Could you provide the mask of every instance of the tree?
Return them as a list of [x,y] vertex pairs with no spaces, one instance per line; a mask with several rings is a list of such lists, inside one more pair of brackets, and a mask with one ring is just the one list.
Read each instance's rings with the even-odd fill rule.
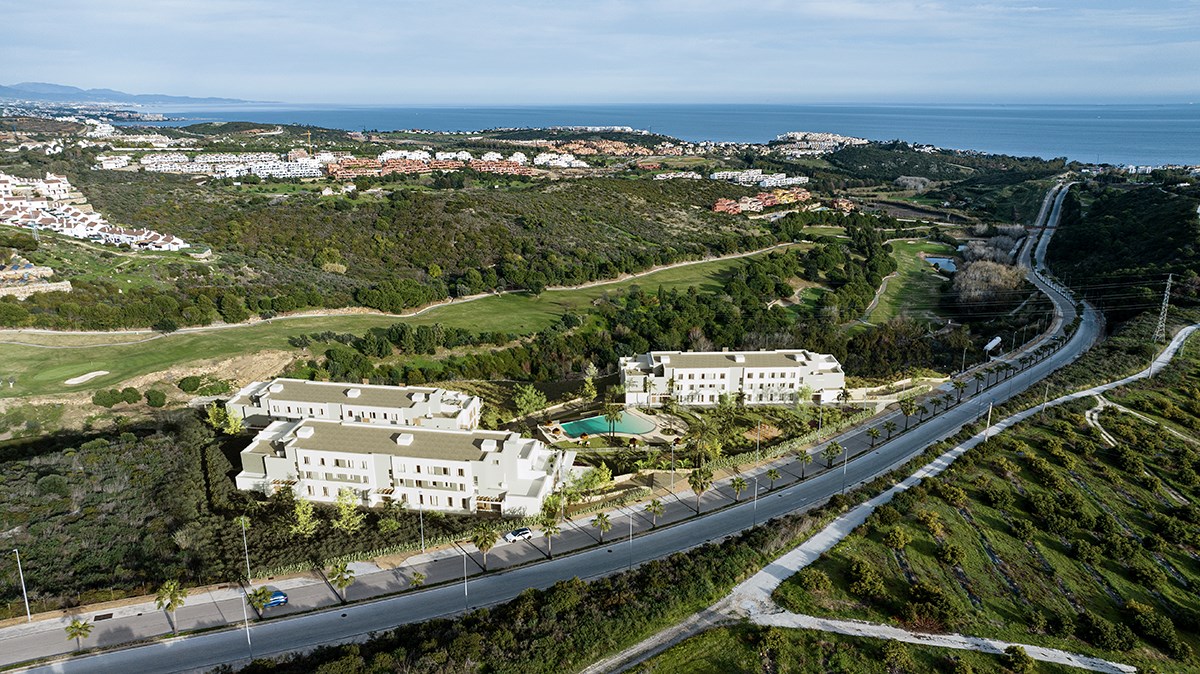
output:
[[901,411],[905,418],[905,429],[907,432],[909,425],[909,420],[912,415],[916,414],[918,405],[913,399],[910,398],[900,401],[899,406]]
[[246,597],[248,603],[261,618],[263,610],[270,601],[272,596],[272,591],[264,586],[255,589],[249,592]]
[[235,435],[241,432],[244,426],[243,419],[240,414],[232,412],[226,414],[224,429],[225,433],[229,435]]
[[700,502],[702,494],[712,486],[713,480],[713,475],[712,470],[704,466],[691,470],[688,476],[688,483],[690,487],[696,495],[696,510],[698,515],[700,512]]
[[548,556],[553,559],[552,543],[553,537],[561,533],[561,528],[557,520],[552,517],[545,517],[541,519],[540,525],[543,535],[546,539],[548,548]]
[[414,588],[418,588],[422,586],[426,579],[426,575],[423,573],[413,571],[410,581],[410,586]]
[[513,398],[513,402],[519,417],[524,418],[529,416],[543,409],[547,406],[547,400],[545,394],[540,391],[532,385],[517,385]]
[[592,379],[589,378],[584,380],[584,382],[580,390],[580,395],[584,402],[590,402],[595,400],[598,394],[596,387]]
[[885,534],[883,540],[884,544],[888,547],[898,551],[908,546],[912,541],[911,535],[904,529],[900,527],[894,527]]
[[867,433],[870,438],[871,442],[870,444],[871,448],[874,448],[881,434],[881,432],[878,427],[872,427],[867,430]]
[[219,430],[224,427],[226,421],[227,413],[225,409],[213,401],[206,410],[206,414],[208,423],[214,430]]
[[613,525],[609,516],[606,513],[602,512],[596,515],[591,521],[591,526],[595,527],[600,532],[599,543],[603,543],[605,533],[612,529]]
[[722,450],[721,430],[716,422],[708,415],[702,415],[689,427],[689,434],[691,438],[691,443],[694,448],[701,463],[719,457]]
[[842,454],[843,450],[842,446],[836,442],[831,442],[822,450],[821,454],[827,463],[827,468],[831,468],[835,460]]
[[773,490],[775,482],[781,477],[779,470],[772,468],[765,473],[767,477],[770,481],[770,490]]
[[293,535],[298,535],[306,538],[311,536],[316,532],[319,525],[319,521],[315,516],[313,503],[309,501],[301,499],[296,499],[294,503],[294,510],[293,514],[294,522],[288,531]]
[[358,506],[360,498],[354,489],[347,487],[339,489],[336,505],[339,513],[338,519],[333,523],[333,527],[346,533],[354,533],[362,527],[365,515],[359,511]]
[[186,598],[186,593],[177,580],[172,580],[164,583],[158,590],[156,596],[156,605],[158,609],[167,611],[170,614],[173,632],[178,634],[178,625],[176,621],[176,611],[185,604]]
[[94,624],[85,620],[81,620],[78,618],[73,618],[69,624],[64,628],[68,640],[74,639],[77,643],[77,650],[81,650],[82,646],[82,640],[87,638],[94,628]]
[[945,542],[938,547],[937,554],[938,558],[943,562],[952,566],[958,566],[965,560],[966,554],[965,550],[958,544],[950,542]]
[[986,380],[986,373],[979,371],[974,373],[973,377],[976,383],[976,395],[979,394]]
[[609,426],[611,443],[616,444],[615,427],[623,418],[624,410],[623,406],[619,404],[610,402],[605,405],[603,416]]
[[740,501],[740,495],[749,485],[743,476],[739,475],[732,478],[731,485],[735,495],[735,502]]
[[355,574],[353,570],[349,568],[347,562],[341,561],[332,566],[327,577],[329,581],[339,592],[343,603],[347,602],[346,590],[353,582],[355,578]]
[[481,553],[482,555],[484,571],[487,571],[487,557],[488,553],[495,545],[499,537],[497,530],[489,526],[482,525],[473,530],[470,540]]
[[933,414],[936,415],[943,403],[943,402],[940,396],[939,397],[935,397],[930,401],[933,409]]
[[656,528],[657,518],[663,515],[665,511],[665,507],[661,500],[656,499],[649,502],[645,507],[645,511],[651,515],[652,519],[652,528]]
[[804,479],[806,475],[806,466],[814,462],[814,456],[806,450],[800,450],[797,455],[797,461],[801,464],[802,470],[801,479]]

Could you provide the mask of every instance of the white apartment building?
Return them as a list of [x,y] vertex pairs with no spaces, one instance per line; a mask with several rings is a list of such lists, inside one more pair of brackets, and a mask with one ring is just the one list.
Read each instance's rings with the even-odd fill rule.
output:
[[318,419],[384,425],[447,429],[473,429],[478,426],[482,407],[481,399],[460,392],[430,388],[338,383],[279,378],[269,382],[253,382],[239,391],[226,405],[228,412],[241,416],[249,427],[261,428],[280,420]]
[[277,421],[264,428],[240,454],[242,467],[235,480],[238,489],[260,491],[269,495],[289,485],[297,498],[321,502],[334,502],[342,489],[352,489],[364,505],[377,506],[393,500],[410,507],[452,512],[528,515],[539,513],[544,499],[554,491],[557,481],[564,478],[574,459],[574,452],[556,452],[539,441],[504,431],[433,429],[311,419]]
[[[619,364],[621,383],[625,388],[626,405],[658,405],[670,398],[680,405],[706,406],[719,404],[723,395],[743,396],[746,405],[775,405],[814,401],[821,404],[835,402],[845,386],[845,377],[840,364],[834,356],[802,350],[778,350],[741,352],[651,352],[621,359]],[[812,400],[798,400],[798,396],[806,387],[811,390]]]

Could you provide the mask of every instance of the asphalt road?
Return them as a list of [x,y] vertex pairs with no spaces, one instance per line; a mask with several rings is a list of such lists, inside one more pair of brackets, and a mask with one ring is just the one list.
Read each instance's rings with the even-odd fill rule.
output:
[[[546,561],[543,538],[498,547],[488,556],[494,567],[521,559],[544,559],[539,563],[472,577],[465,582],[408,592],[393,597],[253,624],[250,630],[256,656],[269,656],[310,649],[318,645],[351,641],[400,625],[454,614],[473,608],[508,601],[527,588],[545,588],[563,579],[598,577],[734,534],[766,519],[817,506],[833,495],[892,470],[986,413],[990,403],[1000,404],[1081,355],[1099,337],[1098,315],[1088,306],[1080,327],[1063,349],[929,419],[871,450],[865,427],[834,439],[860,456],[802,482],[770,492],[756,500],[744,495],[741,503],[653,531],[643,513],[633,513],[635,535],[631,545],[628,538],[629,517],[614,516],[608,544]],[[244,663],[249,655],[245,632],[239,628],[213,631],[70,659],[34,668],[38,672],[167,672],[202,671],[223,663]],[[0,660],[13,662],[67,652],[71,646],[57,629],[0,641]],[[149,612],[121,619],[97,629],[99,644],[118,643],[170,632],[163,612]],[[229,599],[181,609],[180,618],[187,628],[220,627],[241,621],[241,600]],[[432,561],[427,570],[429,584],[462,577],[464,565],[469,573],[478,572],[479,554],[455,556]],[[1063,316],[1057,332],[1076,317],[1074,300],[1031,273],[1028,278],[1051,297]],[[311,597],[288,590],[297,609],[311,601],[318,605],[331,603],[332,591],[318,584],[303,588]],[[351,585],[351,599],[389,589],[388,573]],[[560,551],[570,548],[569,536],[580,542],[597,534],[582,521],[564,528],[563,540],[554,539]],[[704,495],[702,510],[731,502],[727,488],[720,486]],[[684,498],[667,504],[675,517],[691,509],[695,499]],[[789,473],[800,473],[800,466],[791,458],[775,463]],[[903,429],[904,417],[896,412],[875,420],[876,426],[891,418]],[[759,476],[762,489],[766,485],[765,467],[745,475]],[[1051,208],[1052,223],[1061,207],[1061,193]],[[396,576],[394,590],[404,588],[404,580]],[[1031,241],[1021,256],[1027,260]]]

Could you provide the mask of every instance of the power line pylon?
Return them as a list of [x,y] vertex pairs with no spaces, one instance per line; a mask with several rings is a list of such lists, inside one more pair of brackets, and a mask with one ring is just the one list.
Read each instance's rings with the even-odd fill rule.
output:
[[1156,344],[1165,340],[1166,323],[1169,307],[1169,301],[1173,275],[1169,274],[1163,296],[1160,313],[1153,339]]

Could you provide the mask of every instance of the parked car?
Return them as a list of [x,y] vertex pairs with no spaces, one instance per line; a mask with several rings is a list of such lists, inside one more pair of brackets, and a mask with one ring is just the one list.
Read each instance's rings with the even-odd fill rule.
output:
[[530,540],[533,536],[533,532],[530,528],[522,527],[506,533],[503,537],[505,541],[511,543],[520,540]]
[[288,602],[288,597],[286,593],[276,590],[270,596],[270,598],[264,606],[264,608],[274,607],[286,605]]

